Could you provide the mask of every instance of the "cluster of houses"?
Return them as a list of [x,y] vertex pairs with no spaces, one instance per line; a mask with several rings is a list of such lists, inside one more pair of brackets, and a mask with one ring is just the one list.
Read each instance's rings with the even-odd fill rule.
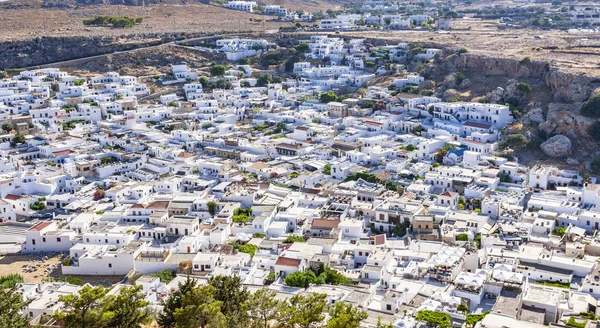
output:
[[[373,52],[363,41],[314,36],[307,41],[309,59],[328,59],[328,66],[316,67],[307,61],[293,64],[294,78],[258,87],[250,65],[238,65],[225,72],[232,89],[207,89],[196,81],[198,74],[184,65],[173,66],[172,73],[186,97],[164,93],[154,105],[142,101],[151,91],[135,77],[112,73],[86,80],[55,68],[26,71],[0,82],[0,227],[0,246],[16,246],[26,254],[62,252],[66,256],[60,268],[64,275],[144,275],[135,283],[143,286],[148,301],[156,305],[177,288],[184,275],[167,284],[148,274],[170,269],[202,281],[214,275],[238,275],[250,289],[266,285],[283,297],[306,292],[326,293],[330,305],[342,300],[367,310],[374,327],[378,317],[398,328],[419,327],[418,312],[429,311],[449,314],[453,326],[461,327],[471,316],[481,314],[480,327],[541,327],[589,312],[598,313],[597,300],[600,295],[600,235],[600,185],[576,172],[543,165],[527,167],[499,155],[500,131],[514,120],[507,105],[443,101],[439,98],[398,91],[420,85],[424,78],[397,68],[393,88],[368,85],[377,74],[363,70]],[[75,292],[81,287],[62,282],[21,284],[19,290],[28,302],[24,313],[34,321],[61,308],[58,296]],[[340,286],[314,285],[305,290],[284,285],[286,275],[323,265],[333,268],[356,284]],[[409,46],[402,44],[376,48],[394,58],[405,56]],[[247,40],[223,41],[222,47],[255,44]],[[243,243],[253,245],[253,254],[241,252]],[[440,50],[428,49],[422,56],[434,56]],[[351,96],[325,100],[332,94]]]

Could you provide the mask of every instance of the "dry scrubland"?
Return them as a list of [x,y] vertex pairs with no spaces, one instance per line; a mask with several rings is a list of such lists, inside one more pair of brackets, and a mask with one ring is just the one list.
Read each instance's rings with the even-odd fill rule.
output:
[[[285,23],[272,21],[273,17],[230,10],[214,5],[196,4],[174,5],[167,4],[144,7],[118,6],[90,6],[67,10],[61,9],[46,9],[31,6],[15,9],[0,9],[0,42],[29,39],[46,36],[75,36],[118,35],[140,33],[183,32],[197,32],[212,33],[226,31],[230,32],[241,31],[259,31],[277,29]],[[144,19],[142,23],[132,28],[122,29],[116,29],[104,27],[92,27],[84,26],[82,20],[92,18],[97,15],[105,15],[139,17]],[[255,22],[250,19],[263,19],[263,22]]]
[[[572,72],[600,76],[600,35],[572,34],[562,31],[548,31],[529,29],[506,29],[495,21],[483,21],[476,19],[462,19],[455,22],[455,29],[449,32],[411,31],[371,32],[349,32],[343,34],[358,37],[363,37],[387,39],[394,42],[418,42],[463,48],[467,49],[471,52],[492,56],[521,59],[525,57],[529,57],[536,60],[549,61],[562,70]],[[535,36],[542,36],[538,40]]]

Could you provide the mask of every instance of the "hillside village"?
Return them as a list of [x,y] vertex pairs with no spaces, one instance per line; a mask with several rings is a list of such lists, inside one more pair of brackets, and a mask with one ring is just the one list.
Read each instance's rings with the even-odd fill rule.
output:
[[[239,64],[239,60],[276,47],[265,40],[233,39],[218,40],[214,49],[238,64],[212,64],[209,78],[184,64],[171,66],[168,74],[157,78],[162,85],[180,86],[183,93],[155,92],[139,78],[112,72],[88,79],[54,68],[26,70],[0,81],[0,243],[3,253],[19,251],[31,255],[62,253],[61,276],[107,276],[134,277],[150,306],[159,308],[188,276],[202,283],[215,276],[238,276],[251,291],[265,286],[280,298],[315,292],[326,295],[327,305],[342,301],[368,312],[364,327],[378,327],[381,322],[397,328],[421,327],[428,319],[423,313],[440,313],[454,327],[542,327],[569,323],[584,324],[598,313],[597,300],[600,295],[600,236],[600,185],[588,174],[547,165],[523,166],[509,151],[515,141],[500,132],[516,120],[510,107],[501,102],[446,102],[421,86],[426,79],[400,64],[377,66],[378,56],[398,60],[410,55],[431,61],[442,50],[429,48],[412,51],[408,44],[373,46],[360,39],[345,40],[336,36],[314,35],[295,46],[305,50],[303,60],[293,63],[293,76],[256,74],[251,64]],[[76,293],[84,287],[66,282],[19,283],[17,290],[28,302],[22,313],[35,324],[63,308],[57,296]],[[343,284],[310,281],[305,286],[290,278],[329,269],[344,277]],[[151,275],[164,270],[178,274],[169,283]],[[388,86],[372,83],[383,76],[392,77]]]

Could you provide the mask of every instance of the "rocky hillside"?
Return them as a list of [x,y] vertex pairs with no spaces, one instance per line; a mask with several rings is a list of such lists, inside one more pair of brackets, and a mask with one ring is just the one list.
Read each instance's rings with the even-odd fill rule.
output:
[[205,3],[209,3],[209,0],[44,0],[42,6],[45,8],[74,8],[79,6],[94,5],[115,5],[138,6],[146,6],[156,4],[162,4],[166,3],[171,4],[175,4],[198,3],[198,2]]
[[[504,135],[515,134],[523,134],[528,139],[528,144],[515,147],[515,155],[522,161],[531,163],[540,162],[550,162],[557,165],[579,166],[585,169],[590,159],[600,155],[597,144],[588,134],[588,128],[596,120],[580,114],[580,105],[600,88],[600,77],[585,75],[566,73],[546,62],[525,60],[518,60],[461,53],[456,49],[447,48],[441,57],[429,63],[412,62],[412,69],[421,71],[428,79],[426,88],[435,87],[435,94],[447,100],[463,100],[510,104],[514,116],[518,118],[514,124],[503,131]],[[528,84],[530,91],[518,84]]]

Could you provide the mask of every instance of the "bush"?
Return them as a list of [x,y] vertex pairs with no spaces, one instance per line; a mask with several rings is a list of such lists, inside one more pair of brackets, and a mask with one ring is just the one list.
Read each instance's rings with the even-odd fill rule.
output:
[[265,236],[265,234],[263,233],[258,232],[256,233],[255,233],[252,235],[254,239],[255,238],[264,238]]
[[416,320],[426,322],[431,326],[436,327],[450,327],[450,320],[451,318],[449,314],[434,311],[426,310],[422,310],[424,311],[419,311],[417,315]]
[[225,73],[227,69],[226,65],[214,64],[210,67],[210,74],[213,76],[223,76]]
[[306,241],[303,237],[294,235],[293,235],[288,237],[282,242],[285,243],[303,242],[307,242]]
[[460,55],[464,53],[468,53],[468,50],[464,48],[462,48],[458,50],[457,54]]
[[173,280],[176,276],[175,272],[170,270],[164,270],[151,274],[150,275],[150,276],[157,277],[159,278],[161,282],[167,284]]
[[285,279],[286,285],[293,287],[298,287],[307,288],[311,284],[316,283],[314,282],[318,279],[313,271],[309,270],[310,271],[297,271],[288,275]]
[[22,276],[18,274],[11,274],[4,276],[0,276],[0,286],[4,289],[11,289],[15,287],[18,283],[23,283],[24,281]]
[[600,94],[598,94],[591,97],[583,103],[581,107],[581,114],[590,117],[600,117]]
[[515,148],[516,147],[521,147],[525,145],[526,145],[527,141],[526,137],[522,134],[509,134],[504,142],[504,145]]
[[468,235],[469,234],[463,233],[462,233],[458,235],[457,238],[458,241],[467,241],[469,240]]
[[567,322],[566,325],[571,327],[578,328],[582,328],[586,327],[587,323],[587,319],[583,322],[578,322],[572,315]]
[[327,93],[322,93],[320,96],[321,102],[326,103],[333,102],[338,100],[338,98],[336,94],[332,92],[325,92]]
[[456,79],[458,83],[461,83],[465,78],[466,80],[466,75],[464,73],[460,72],[457,72],[454,74]]
[[125,16],[121,17],[113,16],[108,16],[100,15],[90,19],[83,20],[83,24],[87,26],[110,26],[114,28],[127,28],[132,27],[143,22],[143,18],[133,18]]
[[600,121],[597,121],[588,127],[587,131],[590,136],[595,140],[599,142],[600,142]]
[[519,82],[516,87],[517,90],[522,93],[528,93],[532,91],[532,89],[530,85],[524,82]]
[[236,242],[233,242],[229,244],[232,245],[234,249],[240,252],[249,254],[250,256],[254,256],[257,251],[258,251],[259,247],[253,244],[240,244]]
[[531,63],[531,61],[530,57],[524,57],[520,62],[521,65],[527,65]]
[[554,228],[552,231],[552,235],[560,236],[560,237],[564,236],[565,233],[567,228],[565,227],[560,227],[558,228]]

